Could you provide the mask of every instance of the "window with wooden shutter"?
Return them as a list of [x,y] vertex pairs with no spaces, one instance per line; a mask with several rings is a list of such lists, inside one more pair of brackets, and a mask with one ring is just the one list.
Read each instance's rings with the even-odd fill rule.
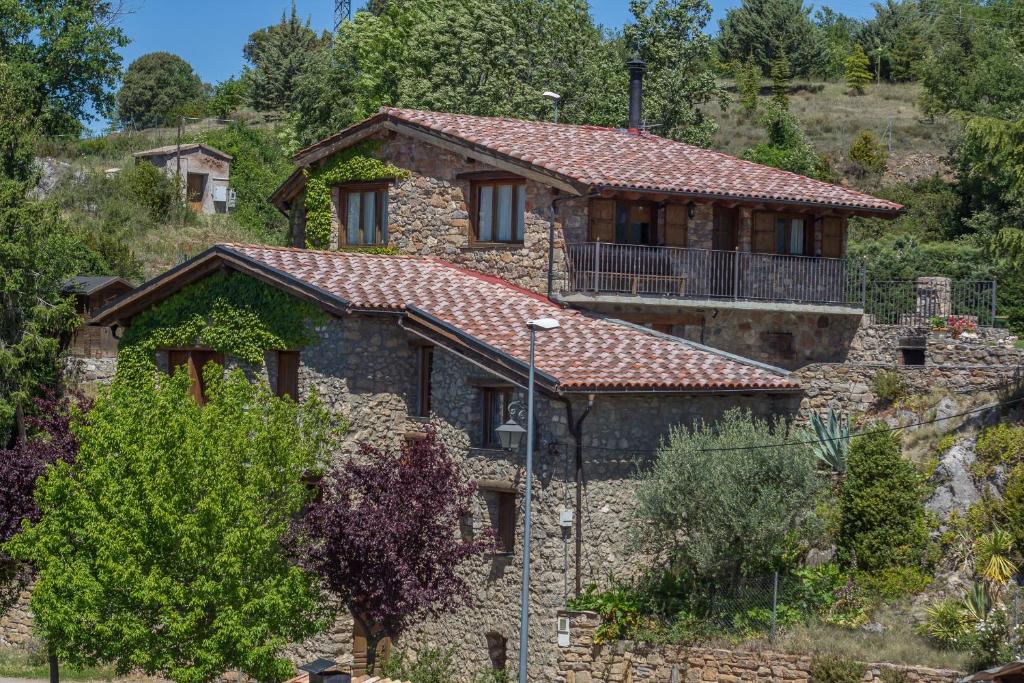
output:
[[495,536],[498,553],[509,554],[515,552],[516,498],[516,489],[511,483],[491,480],[483,480],[478,482],[478,487],[486,505],[486,512],[490,527]]
[[278,397],[289,397],[296,402],[299,398],[298,374],[300,362],[299,351],[277,351],[277,374],[275,392]]
[[589,208],[590,218],[590,241],[615,242],[615,201],[611,199],[592,199]]
[[473,215],[474,239],[479,242],[520,243],[524,241],[525,228],[526,198],[526,185],[524,179],[499,179],[497,180],[475,180],[471,183],[473,202]]
[[432,375],[434,355],[434,346],[418,346],[418,369],[417,398],[415,415],[419,417],[430,417],[431,411],[432,385]]
[[203,375],[203,371],[206,365],[211,362],[223,367],[224,363],[223,354],[214,351],[193,349],[176,349],[168,351],[168,370],[173,374],[176,369],[183,366],[187,367],[190,380],[190,393],[199,405],[206,405],[205,382]]
[[821,256],[828,258],[841,258],[843,255],[843,218],[831,216],[822,219],[822,233]]
[[671,203],[665,205],[665,237],[664,242],[666,246],[681,247],[688,247],[688,206],[681,204],[675,204]]
[[497,429],[509,419],[508,409],[512,399],[512,389],[508,387],[487,387],[482,390],[483,404],[481,446],[485,448],[500,448],[500,442]]
[[775,214],[766,212],[755,212],[753,215],[753,226],[752,251],[759,253],[774,253],[775,249],[776,232],[775,221]]

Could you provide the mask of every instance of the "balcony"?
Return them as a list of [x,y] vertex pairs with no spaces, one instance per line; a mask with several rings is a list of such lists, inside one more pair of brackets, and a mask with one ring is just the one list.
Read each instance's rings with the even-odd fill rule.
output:
[[759,253],[591,242],[567,245],[567,300],[578,304],[635,302],[679,306],[703,306],[861,314],[870,314],[876,324],[924,326],[934,317],[964,316],[986,327],[996,323],[996,281],[960,281],[942,277],[920,277],[915,280],[868,281],[864,267],[844,259],[767,254]]
[[570,294],[603,295],[623,295],[717,302],[769,302],[791,305],[851,308],[851,312],[862,310],[865,297],[865,276],[862,269],[840,259],[714,250],[590,242],[567,245],[567,288]]

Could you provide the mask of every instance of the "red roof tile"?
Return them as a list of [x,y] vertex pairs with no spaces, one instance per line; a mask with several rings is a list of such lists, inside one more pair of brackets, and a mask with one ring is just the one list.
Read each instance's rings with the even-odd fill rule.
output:
[[807,203],[830,207],[894,214],[903,209],[901,205],[850,189],[740,159],[721,153],[645,133],[636,134],[620,129],[392,108],[383,108],[378,115],[300,152],[295,159],[301,163],[347,136],[349,131],[375,121],[404,123],[465,143],[479,146],[496,155],[533,166],[596,190],[605,189],[644,191],[764,201]]
[[434,258],[329,252],[253,245],[221,245],[216,249],[240,255],[340,298],[354,308],[399,311],[415,309],[524,364],[528,361],[529,334],[525,324],[530,318],[553,317],[562,324],[559,329],[544,333],[537,342],[537,369],[555,379],[562,390],[609,389],[724,390],[747,389],[790,390],[799,387],[781,371],[741,359],[696,344],[558,306],[542,296],[520,288],[498,278],[468,271]]

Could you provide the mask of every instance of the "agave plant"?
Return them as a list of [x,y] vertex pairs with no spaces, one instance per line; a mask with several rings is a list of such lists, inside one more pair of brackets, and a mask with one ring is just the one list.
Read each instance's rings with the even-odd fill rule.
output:
[[976,566],[982,576],[986,579],[1000,585],[1006,585],[1017,572],[1018,566],[1010,559],[1013,553],[1013,539],[1009,533],[1000,529],[996,529],[979,537],[975,542],[976,560]]
[[981,582],[974,582],[964,597],[962,604],[963,608],[968,619],[972,622],[977,623],[984,622],[988,617],[993,607],[993,600],[987,586]]
[[830,406],[825,420],[816,412],[810,413],[810,421],[812,429],[808,432],[811,439],[817,441],[810,446],[817,458],[839,475],[845,474],[850,441],[850,422],[848,417],[840,418]]
[[962,602],[954,598],[947,598],[925,608],[926,616],[922,623],[918,625],[917,630],[920,634],[928,637],[945,646],[956,646],[972,631],[972,624],[977,621],[965,606],[966,600]]

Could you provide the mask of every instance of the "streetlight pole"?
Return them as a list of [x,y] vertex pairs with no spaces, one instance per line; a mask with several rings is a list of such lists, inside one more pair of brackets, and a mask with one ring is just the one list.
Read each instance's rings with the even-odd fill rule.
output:
[[560,323],[548,317],[536,320],[528,321],[527,325],[530,331],[530,340],[528,390],[525,499],[524,504],[524,529],[519,646],[519,664],[518,677],[519,683],[527,683],[529,608],[530,560],[532,520],[531,516],[534,432],[535,358],[536,334],[537,330],[550,330],[558,328]]

